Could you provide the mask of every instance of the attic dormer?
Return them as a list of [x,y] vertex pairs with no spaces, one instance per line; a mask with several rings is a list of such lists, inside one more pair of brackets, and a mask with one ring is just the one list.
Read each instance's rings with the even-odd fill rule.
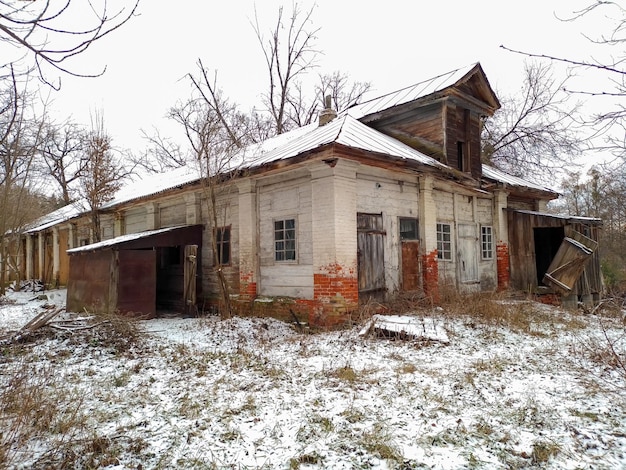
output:
[[361,121],[383,133],[387,134],[457,170],[470,175],[478,180],[481,176],[481,136],[482,119],[486,116],[491,116],[499,108],[500,104],[479,63],[472,66],[453,71],[368,102],[357,105],[354,110]]

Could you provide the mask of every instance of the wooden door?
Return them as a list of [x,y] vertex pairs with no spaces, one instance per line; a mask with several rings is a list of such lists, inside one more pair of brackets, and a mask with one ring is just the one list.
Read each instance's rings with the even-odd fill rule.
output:
[[183,294],[184,308],[184,312],[186,315],[197,314],[196,301],[196,284],[197,262],[197,257],[198,245],[186,245],[184,248],[184,290]]
[[402,267],[402,290],[407,291],[418,290],[420,287],[420,283],[419,242],[415,241],[402,241],[401,245]]
[[578,232],[571,230],[563,241],[543,278],[544,284],[551,286],[559,292],[563,294],[567,294],[571,293],[577,280],[579,279],[585,268],[585,266],[597,248],[597,242],[589,238]]
[[465,290],[475,290],[479,287],[480,281],[478,263],[478,258],[479,240],[477,234],[477,226],[474,224],[458,224],[458,231],[457,254],[457,268],[460,287]]
[[365,293],[384,290],[385,286],[384,271],[384,237],[386,234],[383,228],[382,214],[373,214],[357,213],[357,220],[358,270],[358,283],[359,293]]

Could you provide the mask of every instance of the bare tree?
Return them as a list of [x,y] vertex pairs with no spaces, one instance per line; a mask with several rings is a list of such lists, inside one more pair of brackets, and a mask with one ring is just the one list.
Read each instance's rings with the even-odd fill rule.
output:
[[557,56],[546,53],[534,53],[501,46],[503,49],[537,59],[566,65],[572,69],[584,72],[598,72],[603,79],[594,79],[592,83],[584,88],[567,87],[566,92],[599,100],[605,99],[609,102],[602,102],[602,108],[607,110],[595,114],[585,123],[594,128],[592,138],[597,141],[600,136],[600,143],[594,145],[594,150],[611,152],[622,161],[626,161],[626,93],[626,8],[621,2],[605,0],[593,0],[585,7],[561,19],[568,22],[575,22],[585,18],[594,18],[603,28],[601,34],[589,33],[583,34],[590,42],[604,49],[608,53],[595,55],[591,57],[582,57],[574,55],[570,57]]
[[87,167],[88,159],[83,147],[85,143],[85,131],[75,123],[69,122],[60,125],[48,124],[45,129],[45,133],[40,150],[48,174],[59,186],[64,204],[70,204],[75,199],[74,194],[76,190],[74,186],[82,176]]
[[572,172],[562,182],[562,197],[558,200],[556,209],[564,213],[572,213],[602,219],[603,225],[599,246],[604,274],[609,282],[618,282],[626,279],[626,271],[624,267],[626,259],[626,176],[617,162],[594,165],[585,175],[578,172]]
[[115,192],[121,188],[125,179],[130,176],[131,171],[124,166],[112,145],[112,139],[105,131],[103,118],[101,114],[96,114],[92,119],[91,130],[86,134],[83,146],[85,153],[85,167],[80,179],[80,194],[86,202],[90,214],[92,237],[94,242],[100,241],[102,237],[100,219],[100,210],[103,204],[113,199]]
[[280,5],[276,22],[268,37],[263,35],[256,10],[253,27],[264,55],[269,77],[269,88],[264,97],[264,103],[272,117],[272,122],[275,134],[280,134],[289,130],[288,107],[294,103],[299,103],[301,97],[293,96],[293,85],[299,78],[315,66],[316,58],[319,52],[315,46],[316,35],[320,28],[311,28],[314,5],[309,11],[303,11],[298,4],[294,2],[290,16],[286,19],[284,8]]
[[[20,87],[13,71],[10,81],[3,81],[9,85],[0,90],[0,294],[4,293],[6,279],[7,263],[20,245],[15,236],[19,234],[24,226],[38,216],[37,207],[29,198],[36,188],[37,179],[32,177],[36,163],[37,151],[42,135],[43,120],[37,117],[32,106],[32,95],[27,92],[27,85]],[[15,250],[8,249],[11,241]]]
[[189,74],[188,76],[193,86],[193,96],[186,102],[170,109],[169,117],[182,126],[189,146],[190,159],[199,169],[202,179],[203,197],[209,218],[208,223],[213,232],[211,237],[212,267],[217,279],[221,303],[221,317],[228,318],[232,313],[229,284],[224,268],[229,262],[223,258],[222,246],[218,242],[225,224],[226,210],[221,204],[219,199],[227,195],[229,179],[237,172],[241,162],[234,159],[252,139],[249,129],[253,118],[239,111],[236,105],[223,98],[221,92],[217,87],[216,76],[211,77],[200,61],[198,61],[199,71],[197,75]]
[[583,143],[578,118],[580,103],[570,103],[570,96],[562,90],[567,79],[559,81],[555,79],[549,66],[538,62],[526,62],[524,80],[520,93],[501,98],[502,108],[484,122],[482,134],[483,160],[514,175],[540,181],[553,178],[554,171],[572,167],[582,151]]
[[318,76],[318,82],[312,94],[302,89],[302,83],[298,82],[293,84],[293,90],[289,95],[289,105],[287,116],[288,127],[295,126],[300,127],[314,122],[322,108],[326,96],[331,96],[331,107],[338,112],[342,111],[357,103],[370,88],[371,83],[357,81],[351,82],[348,75],[339,71]]
[[[4,64],[0,64],[0,68],[6,68],[9,63],[27,63],[29,68],[34,67],[42,80],[50,85],[43,67],[47,65],[60,72],[75,76],[100,76],[104,69],[94,73],[82,73],[72,69],[70,63],[72,58],[86,51],[92,44],[125,24],[137,12],[138,0],[133,3],[130,9],[122,7],[113,12],[109,11],[107,0],[84,1],[80,0],[63,0],[58,2],[51,0],[28,1],[0,0],[0,40],[9,46],[14,52],[14,57]],[[75,29],[67,26],[72,19],[77,17],[81,19],[81,27]],[[54,87],[60,86],[60,80]]]

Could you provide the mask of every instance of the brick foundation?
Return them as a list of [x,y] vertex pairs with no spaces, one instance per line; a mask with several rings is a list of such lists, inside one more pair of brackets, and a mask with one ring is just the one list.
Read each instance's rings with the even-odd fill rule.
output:
[[503,291],[509,289],[510,285],[510,266],[509,249],[508,244],[500,242],[496,244],[497,266],[497,291]]
[[355,311],[358,307],[358,279],[354,270],[346,268],[338,264],[334,264],[322,267],[319,272],[314,274],[314,299],[311,306],[311,313],[309,317],[309,323],[318,326],[334,326],[348,321],[350,312]]
[[431,298],[433,303],[439,303],[440,299],[437,250],[433,250],[432,252],[422,255],[421,262],[422,262],[423,286],[424,293],[427,298]]
[[255,281],[254,273],[248,273],[240,272],[239,276],[240,284],[239,295],[244,299],[252,299],[256,298],[257,294],[257,285]]

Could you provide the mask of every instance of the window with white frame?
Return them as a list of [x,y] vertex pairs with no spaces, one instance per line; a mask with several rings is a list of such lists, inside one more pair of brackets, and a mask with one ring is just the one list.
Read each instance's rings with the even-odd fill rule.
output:
[[481,247],[482,259],[493,259],[493,230],[491,226],[481,226]]
[[275,261],[296,261],[296,223],[295,219],[274,220]]
[[451,228],[451,224],[437,223],[436,225],[437,247],[437,255],[438,259],[445,260],[452,260]]

